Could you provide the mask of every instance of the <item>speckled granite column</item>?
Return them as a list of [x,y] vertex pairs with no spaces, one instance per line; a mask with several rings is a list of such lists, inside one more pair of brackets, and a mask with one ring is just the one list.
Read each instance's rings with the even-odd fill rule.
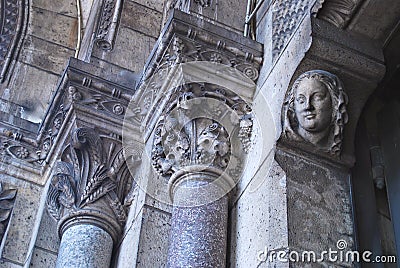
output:
[[95,268],[109,268],[113,245],[113,241],[110,235],[105,231],[97,226],[86,224],[79,225],[75,225],[68,228],[63,234],[60,245],[56,268],[76,268],[80,267]]
[[174,205],[168,257],[168,267],[225,267],[227,235],[228,204],[227,188],[222,184],[226,184],[225,178],[218,177],[215,173],[204,171],[182,172],[171,178],[170,182],[174,182],[169,186],[173,188],[173,197]]

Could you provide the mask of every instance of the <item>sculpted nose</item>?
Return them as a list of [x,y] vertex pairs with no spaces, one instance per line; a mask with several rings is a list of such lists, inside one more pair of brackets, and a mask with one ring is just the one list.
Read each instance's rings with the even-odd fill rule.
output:
[[308,110],[313,110],[314,108],[312,101],[312,98],[308,98],[306,101],[305,106],[306,106],[305,109]]

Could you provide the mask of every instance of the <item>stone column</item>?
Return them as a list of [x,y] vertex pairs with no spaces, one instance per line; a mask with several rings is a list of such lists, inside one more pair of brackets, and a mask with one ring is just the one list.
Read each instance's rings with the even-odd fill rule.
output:
[[[222,174],[216,170],[212,170],[204,166],[193,166],[188,170],[182,170],[173,175],[170,185],[173,197],[174,207],[172,215],[172,221],[168,259],[168,263],[169,267],[225,267],[226,252],[228,210],[228,197],[226,194],[230,189],[233,182],[229,177],[220,177]],[[221,184],[216,183],[217,179],[221,180]],[[224,188],[224,183],[227,183]]]
[[[176,98],[178,102],[177,106],[171,110],[167,110],[162,117],[155,132],[152,153],[152,163],[157,172],[168,179],[169,194],[173,203],[173,208],[168,259],[168,267],[224,267],[226,260],[228,209],[229,193],[234,187],[244,165],[244,155],[245,141],[239,138],[246,136],[246,142],[251,130],[251,111],[244,101],[227,89],[218,86],[219,90],[225,94],[214,94],[216,85],[192,83],[181,88]],[[225,111],[222,116],[217,116],[212,112],[218,110]],[[217,96],[214,98],[201,98],[205,96]]]
[[94,225],[84,224],[86,225],[76,225],[69,228],[64,232],[62,237],[56,266],[57,268],[70,267],[85,267],[108,268],[110,264],[111,257],[113,246],[113,241],[111,236],[104,230]]
[[71,132],[71,141],[62,154],[61,161],[57,162],[54,168],[50,183],[47,200],[47,208],[50,215],[58,221],[58,230],[61,241],[57,262],[57,268],[91,267],[96,268],[109,267],[113,249],[113,244],[117,243],[126,220],[125,202],[130,202],[126,196],[134,182],[127,168],[121,147],[120,139],[114,134],[107,135],[89,128],[79,128]]

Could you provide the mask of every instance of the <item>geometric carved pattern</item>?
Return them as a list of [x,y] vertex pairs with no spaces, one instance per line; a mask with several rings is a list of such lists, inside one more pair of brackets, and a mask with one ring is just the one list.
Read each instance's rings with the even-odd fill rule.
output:
[[272,17],[273,26],[272,39],[272,50],[273,60],[275,60],[279,55],[281,51],[282,51],[292,35],[304,16],[309,4],[309,0],[279,0],[274,2]]
[[15,53],[20,41],[24,25],[27,23],[25,16],[25,0],[0,0],[0,81],[3,82],[7,73],[7,71]]
[[112,49],[116,33],[118,23],[121,11],[122,0],[104,0],[102,5],[100,18],[98,22],[98,26],[95,40],[97,45],[104,50],[108,51]]

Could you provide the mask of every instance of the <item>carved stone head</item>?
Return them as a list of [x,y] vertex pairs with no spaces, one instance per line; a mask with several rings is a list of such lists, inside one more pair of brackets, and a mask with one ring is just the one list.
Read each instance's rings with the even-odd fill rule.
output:
[[313,70],[302,74],[297,78],[292,87],[288,92],[286,98],[284,105],[284,137],[289,140],[304,141],[311,144],[324,151],[336,156],[340,154],[343,135],[343,129],[348,120],[346,106],[348,101],[341,82],[338,77],[328,72],[320,70]]

